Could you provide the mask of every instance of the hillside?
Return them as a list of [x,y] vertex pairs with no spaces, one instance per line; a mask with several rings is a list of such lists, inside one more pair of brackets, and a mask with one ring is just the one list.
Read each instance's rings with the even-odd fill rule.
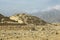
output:
[[55,24],[51,25],[50,24],[42,25],[34,25],[28,24],[30,25],[0,25],[0,40],[57,40],[55,39],[60,40],[60,25]]
[[4,17],[1,13],[0,15],[0,21],[1,23],[1,19]]
[[[13,15],[7,18],[8,17],[4,17],[5,19],[3,22],[5,22],[5,23],[1,24],[3,25],[0,24],[0,40],[60,40],[60,24],[59,23],[55,24],[57,23],[50,23],[50,24],[46,22],[40,18],[38,18],[38,17],[27,14],[16,14],[14,15]],[[8,19],[10,20],[7,20],[7,22],[10,22],[10,23],[11,24],[7,23],[6,22],[6,19]],[[11,21],[12,19],[13,21]],[[12,24],[11,22],[13,22]],[[16,24],[15,25],[15,23],[16,23]],[[17,24],[18,23],[20,24]],[[26,23],[27,23],[27,24],[26,25]],[[14,24],[14,25],[13,26],[13,24]],[[22,24],[23,24],[23,25],[22,26]]]
[[27,14],[24,13],[20,14],[16,14],[12,16],[10,16],[10,19],[16,21],[21,24],[28,24],[26,25],[30,24],[41,25],[43,25],[47,23],[48,22],[46,22],[40,18],[39,18],[35,16],[34,16]]
[[60,15],[60,10],[55,9],[51,9],[49,10],[45,11],[47,10],[40,12],[42,11],[35,13],[31,14],[34,15],[43,19],[47,22],[54,23],[59,23],[60,21],[60,17],[59,19]]

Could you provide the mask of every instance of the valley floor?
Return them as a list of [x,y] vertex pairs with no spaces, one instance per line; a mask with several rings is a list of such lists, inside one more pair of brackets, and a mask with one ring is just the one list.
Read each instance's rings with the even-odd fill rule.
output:
[[49,25],[40,26],[42,25],[35,26],[37,25],[23,25],[25,26],[19,25],[1,25],[0,28],[0,40],[60,40],[60,25],[55,25],[57,24],[51,25],[47,24]]

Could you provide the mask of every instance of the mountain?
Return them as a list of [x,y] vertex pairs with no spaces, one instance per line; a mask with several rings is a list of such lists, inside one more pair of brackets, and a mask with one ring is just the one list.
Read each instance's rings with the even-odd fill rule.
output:
[[52,8],[54,9],[50,9],[48,10],[42,11],[35,13],[31,14],[34,15],[43,19],[47,22],[53,23],[57,23],[60,22],[60,10],[56,9]]

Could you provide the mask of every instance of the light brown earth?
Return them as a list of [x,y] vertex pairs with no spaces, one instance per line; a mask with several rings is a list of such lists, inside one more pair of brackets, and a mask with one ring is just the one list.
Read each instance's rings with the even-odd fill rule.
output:
[[60,24],[52,24],[40,25],[34,25],[31,24],[27,25],[0,25],[0,40],[60,40]]
[[[48,23],[41,19],[37,17],[29,15],[23,14],[16,14],[18,15],[14,15],[10,17],[10,20],[8,16],[8,18],[4,17],[0,19],[0,40],[60,40],[60,23],[51,23],[53,24],[49,23]],[[2,21],[2,19],[3,19],[3,20]]]

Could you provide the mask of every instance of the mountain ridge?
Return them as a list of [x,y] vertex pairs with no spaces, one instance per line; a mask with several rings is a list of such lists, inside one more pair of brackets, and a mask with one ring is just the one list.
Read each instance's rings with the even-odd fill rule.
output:
[[43,19],[47,22],[53,23],[53,22],[57,23],[60,22],[60,17],[59,19],[60,15],[60,10],[54,9],[49,9],[51,10],[40,12],[42,11],[32,14],[33,15],[34,15]]

